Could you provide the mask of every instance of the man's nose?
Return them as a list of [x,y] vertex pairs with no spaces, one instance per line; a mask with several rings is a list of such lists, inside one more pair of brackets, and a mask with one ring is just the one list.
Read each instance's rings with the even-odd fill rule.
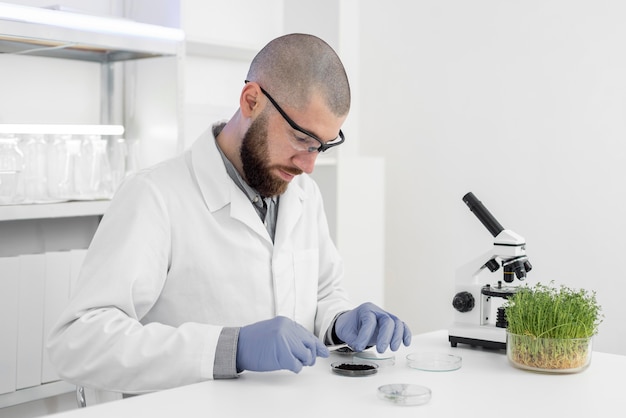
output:
[[316,152],[299,153],[293,158],[293,162],[299,169],[308,174],[310,174],[314,171],[315,162],[320,152],[314,151]]

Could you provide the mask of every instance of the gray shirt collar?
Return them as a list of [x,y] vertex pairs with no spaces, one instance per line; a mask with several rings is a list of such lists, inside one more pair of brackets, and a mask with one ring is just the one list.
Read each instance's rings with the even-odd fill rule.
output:
[[[273,219],[266,219],[267,208],[270,204],[270,199],[277,208],[278,202],[278,196],[269,197],[264,199],[256,190],[248,185],[235,168],[231,161],[227,158],[217,143],[216,144],[228,174],[235,183],[246,195],[252,203],[260,218],[265,224],[273,240],[277,214],[277,210],[273,212]],[[215,139],[217,137],[225,125],[224,123],[218,123],[213,126],[213,133]]]

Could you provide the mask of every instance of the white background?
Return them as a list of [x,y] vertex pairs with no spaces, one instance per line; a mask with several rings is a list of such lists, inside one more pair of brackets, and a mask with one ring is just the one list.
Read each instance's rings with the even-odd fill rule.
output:
[[380,1],[360,0],[361,81],[360,126],[362,152],[385,156],[386,163],[386,304],[409,322],[415,332],[446,327],[453,315],[451,306],[455,269],[491,248],[492,237],[460,199],[472,190],[504,227],[526,237],[528,255],[534,267],[527,282],[551,282],[596,291],[606,317],[594,344],[597,350],[626,354],[626,307],[623,302],[626,286],[624,269],[626,220],[626,76],[626,3],[618,0],[530,0],[524,1],[478,0]]

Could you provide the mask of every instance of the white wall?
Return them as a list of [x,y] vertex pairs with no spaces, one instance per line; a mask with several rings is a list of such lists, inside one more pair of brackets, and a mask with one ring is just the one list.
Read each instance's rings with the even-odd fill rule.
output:
[[363,100],[361,104],[361,148],[365,154],[385,156],[387,169],[386,304],[404,317],[416,332],[447,327],[452,318],[453,277],[457,268],[490,248],[493,238],[461,201],[463,194],[472,190],[505,227],[526,237],[529,257],[534,267],[527,280],[557,283],[596,291],[606,317],[595,342],[597,350],[626,354],[626,306],[621,302],[626,289],[622,265],[625,256],[626,206],[626,27],[626,3],[619,0],[536,0],[526,1],[478,0],[379,1],[365,0],[361,3],[361,80]]
[[[270,40],[282,34],[283,22],[283,0],[256,2],[249,0],[234,0],[229,2],[197,0],[181,0],[181,27],[185,32],[187,40],[240,47],[255,51],[261,48]],[[237,99],[243,86],[251,58],[231,59],[224,57],[214,57],[190,55],[186,57],[184,65],[184,106],[185,148],[191,145],[199,135],[217,121],[230,119],[237,108]],[[241,9],[248,12],[242,14]]]

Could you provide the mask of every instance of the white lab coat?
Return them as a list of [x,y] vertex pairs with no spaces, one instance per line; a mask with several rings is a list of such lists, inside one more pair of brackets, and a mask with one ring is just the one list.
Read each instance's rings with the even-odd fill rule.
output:
[[312,179],[304,174],[295,178],[281,197],[274,244],[249,200],[228,175],[209,129],[181,156],[138,173],[123,184],[112,201],[91,244],[80,274],[76,292],[51,334],[48,343],[50,357],[62,378],[87,387],[130,393],[153,391],[212,379],[215,352],[219,335],[223,326],[241,326],[280,315],[291,318],[322,338],[335,315],[351,307],[341,286],[342,262],[330,238],[320,191]]

